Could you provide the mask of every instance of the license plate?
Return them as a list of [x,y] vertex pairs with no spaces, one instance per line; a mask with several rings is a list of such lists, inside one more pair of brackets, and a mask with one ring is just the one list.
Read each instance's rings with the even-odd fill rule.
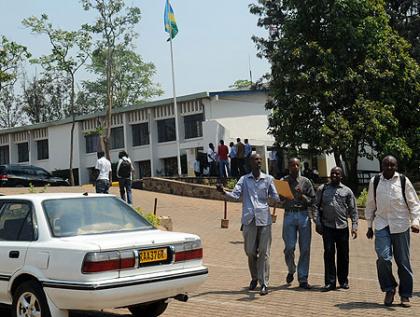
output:
[[157,249],[141,250],[140,253],[140,264],[147,263],[155,262],[164,261],[168,259],[168,255],[167,248],[160,248],[162,249]]

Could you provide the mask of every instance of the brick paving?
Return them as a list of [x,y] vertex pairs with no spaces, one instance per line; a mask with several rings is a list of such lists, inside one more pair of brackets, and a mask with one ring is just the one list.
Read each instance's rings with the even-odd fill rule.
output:
[[[313,231],[309,282],[314,286],[314,290],[306,291],[299,290],[296,279],[290,287],[286,285],[285,278],[287,271],[283,254],[283,242],[281,238],[282,216],[281,211],[273,228],[273,235],[269,294],[261,297],[258,292],[251,292],[247,290],[250,279],[245,255],[243,251],[243,240],[240,230],[240,203],[228,203],[229,229],[220,229],[220,220],[223,215],[223,202],[175,196],[144,191],[134,190],[134,206],[139,206],[147,212],[153,210],[154,198],[158,198],[158,214],[170,216],[173,221],[174,230],[198,234],[203,239],[204,255],[204,263],[209,269],[209,277],[205,284],[192,294],[187,303],[172,301],[163,316],[216,316],[249,316],[262,314],[276,316],[365,316],[372,313],[378,316],[415,316],[420,308],[420,253],[415,251],[420,249],[420,235],[411,235],[412,264],[415,276],[412,308],[403,308],[397,305],[385,308],[382,304],[384,294],[380,292],[376,275],[375,256],[373,241],[365,239],[366,225],[365,221],[361,221],[359,229],[359,238],[350,242],[350,289],[321,293],[320,289],[323,283],[322,239]],[[97,313],[72,313],[73,317],[89,316],[94,317],[112,317],[131,316],[126,309],[115,309]],[[92,186],[82,188],[72,188],[71,191],[93,191]],[[58,191],[63,189],[49,188],[47,192]],[[117,189],[112,187],[112,192],[117,194]],[[1,191],[8,194],[7,189]],[[396,304],[400,299],[396,297]]]

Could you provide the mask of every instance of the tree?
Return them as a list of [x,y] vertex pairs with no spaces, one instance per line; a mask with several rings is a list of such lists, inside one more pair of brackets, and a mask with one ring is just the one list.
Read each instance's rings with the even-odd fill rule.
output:
[[20,64],[31,56],[26,47],[9,40],[4,36],[1,36],[0,57],[0,91],[5,87],[9,85],[13,85],[17,79],[18,71]]
[[21,101],[19,97],[15,94],[14,90],[14,86],[7,86],[0,91],[0,128],[12,128],[21,125],[26,121],[24,113],[21,106]]
[[242,89],[251,89],[252,85],[252,82],[250,80],[246,80],[240,79],[241,80],[236,80],[233,84],[229,86],[229,88]]
[[281,145],[299,149],[306,144],[311,151],[333,153],[338,167],[344,163],[349,183],[354,189],[357,183],[357,163],[360,156],[371,158],[376,153],[368,151],[369,146],[381,155],[388,151],[400,157],[410,157],[413,151],[401,132],[410,127],[402,126],[398,119],[402,114],[417,126],[419,119],[419,65],[409,56],[409,45],[389,25],[389,20],[381,0],[311,1],[279,1],[259,0],[257,5],[251,5],[251,12],[260,16],[258,24],[269,29],[268,39],[253,37],[259,49],[259,55],[268,59],[271,64],[271,73],[268,77],[271,97],[265,106],[273,111],[269,119],[270,131]]
[[[114,100],[113,105],[114,108],[119,108],[141,103],[155,96],[161,95],[163,93],[159,86],[152,83],[152,78],[155,73],[155,66],[151,63],[144,63],[140,55],[125,47],[118,45],[114,51],[114,78],[112,88]],[[103,110],[106,103],[106,51],[102,50],[96,50],[92,55],[92,63],[87,67],[91,72],[98,75],[98,79],[94,81],[83,81],[83,89],[78,96],[78,102],[83,112],[85,113]]]
[[416,60],[418,64],[420,61],[420,0],[386,0],[386,8],[387,12],[390,16],[390,25],[403,37],[412,45],[411,52],[412,55]]
[[124,0],[81,0],[85,10],[96,10],[99,14],[94,25],[84,25],[84,29],[95,34],[99,34],[102,38],[98,43],[98,52],[105,52],[106,56],[105,60],[106,78],[106,100],[105,131],[105,135],[101,136],[101,145],[103,145],[107,158],[111,159],[109,154],[110,146],[111,122],[112,110],[114,99],[114,86],[116,69],[115,52],[117,46],[128,47],[137,34],[133,31],[134,27],[140,20],[140,9],[136,7],[129,7],[125,8]]
[[24,80],[22,87],[23,92],[22,109],[27,116],[31,124],[59,120],[69,116],[70,115],[69,100],[69,92],[71,88],[71,84],[69,78],[65,77],[62,73],[46,72],[39,78],[36,76],[29,80]]
[[76,31],[67,31],[53,28],[52,24],[48,20],[48,16],[44,13],[41,18],[31,17],[23,20],[23,24],[35,33],[47,35],[52,47],[52,52],[48,55],[41,56],[36,62],[40,63],[46,71],[55,71],[62,72],[70,78],[71,88],[69,92],[70,100],[70,113],[72,117],[69,166],[69,177],[71,185],[74,186],[73,165],[73,149],[74,139],[75,117],[77,112],[75,108],[75,76],[77,72],[85,63],[88,59],[91,45],[91,39],[89,33],[82,30]]

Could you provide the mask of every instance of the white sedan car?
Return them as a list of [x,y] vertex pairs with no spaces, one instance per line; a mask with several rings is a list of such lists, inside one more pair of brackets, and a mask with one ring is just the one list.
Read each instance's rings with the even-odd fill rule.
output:
[[202,247],[200,238],[192,234],[160,231],[155,228],[134,210],[120,199],[110,195],[92,194],[31,194],[0,197],[0,303],[11,304],[13,317],[67,317],[70,310],[98,310],[106,308],[127,307],[134,316],[157,316],[163,313],[170,299],[187,300],[189,293],[205,281],[209,271],[202,264]]

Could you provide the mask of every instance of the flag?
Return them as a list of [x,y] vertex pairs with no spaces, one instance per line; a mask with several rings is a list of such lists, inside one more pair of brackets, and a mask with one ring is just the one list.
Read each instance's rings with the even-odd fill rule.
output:
[[164,19],[165,31],[169,34],[171,39],[175,37],[178,32],[178,28],[176,22],[174,14],[174,12],[169,2],[169,0],[166,0],[165,10],[164,15]]

